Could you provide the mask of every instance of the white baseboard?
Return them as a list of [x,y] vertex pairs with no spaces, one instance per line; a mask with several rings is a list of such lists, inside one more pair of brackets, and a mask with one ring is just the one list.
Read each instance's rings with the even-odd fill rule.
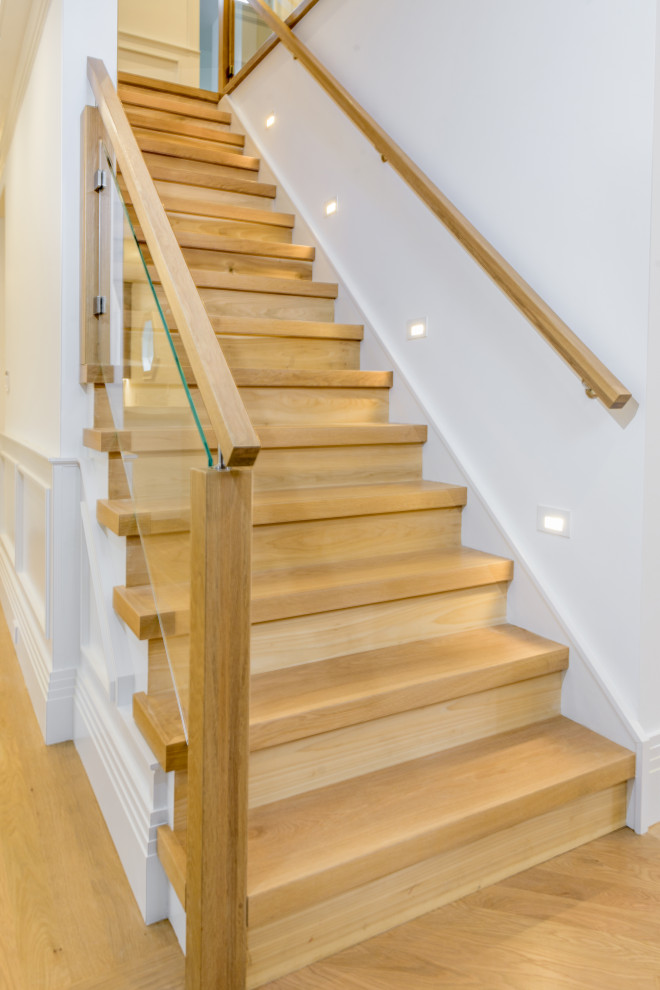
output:
[[51,647],[31,606],[29,598],[20,581],[4,545],[0,542],[0,602],[10,629],[23,675],[42,732],[47,745],[73,739],[73,703],[76,681],[76,665],[53,671]]
[[156,846],[157,828],[168,821],[167,794],[167,779],[135,726],[129,709],[118,709],[108,697],[90,665],[82,658],[78,674],[74,716],[76,745],[137,902],[147,924],[167,918],[169,913],[168,882],[157,856]]
[[650,826],[660,821],[660,733],[642,741],[638,746],[637,753],[637,777],[633,793],[633,801],[634,827],[637,832],[642,833],[646,832]]

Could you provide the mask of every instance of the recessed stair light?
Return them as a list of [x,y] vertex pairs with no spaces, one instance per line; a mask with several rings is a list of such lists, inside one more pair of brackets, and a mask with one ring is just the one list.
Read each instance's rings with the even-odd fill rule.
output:
[[337,213],[338,209],[338,198],[335,197],[324,204],[324,212],[326,216],[331,216]]
[[570,537],[570,511],[540,506],[537,509],[537,529],[542,532],[568,538]]
[[265,124],[266,128],[271,128],[274,124],[276,120],[276,115],[273,113],[266,118]]
[[407,335],[408,339],[419,339],[427,336],[427,324],[425,319],[418,319],[407,322]]

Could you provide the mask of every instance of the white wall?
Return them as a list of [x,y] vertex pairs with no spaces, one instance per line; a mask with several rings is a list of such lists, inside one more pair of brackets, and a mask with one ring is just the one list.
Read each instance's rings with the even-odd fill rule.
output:
[[62,78],[61,49],[61,0],[53,0],[46,21],[30,79],[17,120],[4,174],[6,254],[5,273],[5,368],[9,372],[10,392],[5,398],[5,431],[8,436],[46,456],[58,456],[60,451],[60,384],[59,377],[61,330],[62,203],[60,192],[62,175],[61,144],[62,111],[60,98]]
[[[655,0],[534,0],[419,0],[403,22],[395,0],[325,0],[299,25],[299,36],[482,232],[631,390],[642,407],[625,429],[596,402],[588,401],[574,376],[338,111],[299,65],[280,46],[231,96],[235,106],[394,360],[399,365],[442,436],[593,665],[614,690],[622,707],[650,733],[660,728],[660,705],[642,704],[647,675],[640,653],[641,579],[655,39]],[[573,529],[570,541],[536,532],[537,504],[570,509]],[[572,713],[589,709],[588,686],[578,678],[566,684]],[[417,343],[405,340],[406,320],[428,316],[430,337]],[[511,619],[534,626],[534,617],[513,583]],[[486,532],[470,506],[465,513],[466,540]],[[322,216],[321,205],[338,194],[340,210],[331,220]],[[266,132],[263,120],[274,110],[277,125]]]

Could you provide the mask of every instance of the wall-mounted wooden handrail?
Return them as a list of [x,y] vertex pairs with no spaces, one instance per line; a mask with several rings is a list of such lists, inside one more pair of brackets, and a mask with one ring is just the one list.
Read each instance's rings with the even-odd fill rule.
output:
[[598,397],[608,409],[622,408],[632,396],[626,388],[463,215],[332,75],[279,17],[261,0],[247,0],[290,51],[364,134],[382,156],[458,240],[547,341],[580,377],[589,395]]
[[99,110],[148,245],[153,262],[158,272],[179,333],[219,445],[225,464],[230,467],[253,465],[260,448],[260,444],[192,278],[111,79],[103,63],[99,59],[88,58],[88,76]]

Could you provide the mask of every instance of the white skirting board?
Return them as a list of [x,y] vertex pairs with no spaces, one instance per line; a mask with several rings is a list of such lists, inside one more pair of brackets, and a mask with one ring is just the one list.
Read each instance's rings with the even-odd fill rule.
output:
[[637,832],[642,833],[646,832],[650,826],[660,821],[660,733],[640,742],[637,751],[637,776],[633,792],[633,801]]
[[91,665],[82,657],[76,687],[74,719],[76,745],[135,897],[146,923],[150,924],[168,917],[168,882],[156,852],[157,827],[168,822],[167,779],[137,729],[129,709],[119,709],[108,698]]
[[76,666],[53,670],[50,644],[46,639],[4,545],[0,544],[0,601],[10,630],[25,682],[45,741],[49,744],[72,739],[73,734],[73,702],[76,679]]

